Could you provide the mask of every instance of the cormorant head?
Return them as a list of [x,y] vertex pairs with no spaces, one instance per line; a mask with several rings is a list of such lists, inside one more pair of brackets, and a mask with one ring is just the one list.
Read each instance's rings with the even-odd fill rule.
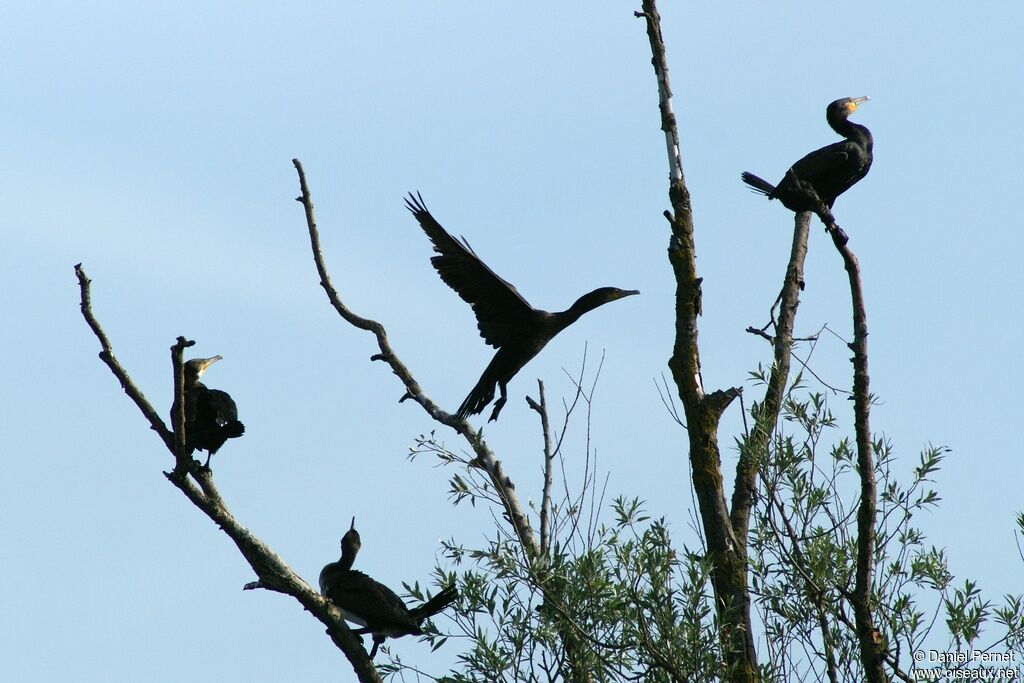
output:
[[607,303],[632,295],[639,294],[639,290],[624,290],[613,287],[601,287],[581,296],[567,311],[563,312],[563,316],[568,315],[568,317],[563,317],[564,324],[568,325],[585,313]]
[[588,295],[584,295],[590,298],[601,303],[601,304],[617,300],[628,296],[640,294],[639,290],[625,290],[614,287],[602,287],[593,291]]
[[350,555],[354,558],[354,555],[361,549],[361,538],[354,526],[354,518],[353,516],[350,529],[341,539],[341,549],[343,557]]
[[627,296],[640,294],[640,290],[624,290],[612,287],[601,288],[607,292],[606,296],[608,301],[611,301],[623,298]]
[[209,358],[201,358],[191,359],[184,364],[184,374],[186,384],[191,385],[198,381],[211,364],[223,359],[221,355],[217,355]]
[[842,98],[832,102],[827,109],[827,119],[832,120],[838,118],[844,119],[850,116],[863,103],[871,99],[866,96],[852,98]]

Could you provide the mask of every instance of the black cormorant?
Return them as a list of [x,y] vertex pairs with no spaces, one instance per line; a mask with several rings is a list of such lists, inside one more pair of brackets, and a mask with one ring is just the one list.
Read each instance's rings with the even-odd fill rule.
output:
[[[209,467],[210,458],[228,439],[242,436],[245,429],[243,424],[238,421],[237,407],[230,395],[223,391],[208,388],[198,380],[212,364],[222,359],[221,355],[208,358],[198,358],[187,361],[184,366],[185,425],[186,445],[189,449],[203,450],[207,451],[208,456],[204,467]],[[172,407],[172,423],[176,417],[176,411]]]
[[748,172],[741,173],[742,180],[756,191],[779,201],[793,212],[813,211],[814,207],[798,186],[798,181],[810,184],[824,203],[831,208],[836,198],[865,176],[869,171],[873,158],[873,142],[871,133],[865,126],[853,123],[847,119],[868,97],[838,99],[827,106],[827,120],[832,129],[844,137],[845,141],[832,144],[810,153],[792,165],[791,169],[776,186]]
[[351,569],[361,545],[360,535],[355,528],[353,517],[350,529],[341,539],[341,559],[328,564],[320,571],[319,582],[321,594],[331,600],[340,610],[344,618],[363,627],[353,631],[357,634],[372,633],[375,642],[369,657],[374,657],[380,644],[388,637],[395,638],[407,635],[422,635],[421,623],[443,610],[459,598],[455,586],[449,586],[421,605],[411,609],[390,589],[361,572]]
[[459,407],[456,415],[462,419],[481,412],[494,397],[496,384],[500,388],[501,396],[495,404],[489,420],[496,420],[507,398],[507,384],[551,339],[586,313],[604,304],[640,292],[609,287],[603,287],[583,295],[568,310],[552,313],[534,308],[517,292],[516,288],[493,272],[475,253],[465,239],[456,240],[438,223],[426,208],[420,195],[409,194],[406,205],[431,240],[438,255],[432,257],[431,261],[441,278],[465,301],[471,305],[478,321],[478,329],[485,342],[498,350],[475,386]]

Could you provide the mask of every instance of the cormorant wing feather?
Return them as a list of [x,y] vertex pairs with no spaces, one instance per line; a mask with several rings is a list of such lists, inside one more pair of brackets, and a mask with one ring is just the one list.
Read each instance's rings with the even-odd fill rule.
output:
[[391,635],[402,635],[419,632],[418,625],[403,601],[393,591],[361,572],[353,570],[341,570],[329,571],[326,566],[320,577],[322,592],[336,605],[344,611],[356,615],[371,630]]
[[820,174],[827,174],[843,167],[849,162],[852,153],[856,152],[855,145],[848,141],[841,141],[811,152],[793,164],[792,168],[800,180],[814,182]]
[[513,336],[516,330],[529,322],[535,311],[513,286],[495,273],[478,257],[465,239],[456,240],[437,222],[424,205],[422,197],[410,193],[405,203],[432,242],[438,255],[430,259],[442,279],[447,284],[465,301],[471,305],[478,321],[478,330],[488,345],[499,348]]
[[202,413],[209,411],[205,414],[221,425],[238,419],[238,413],[236,404],[229,394],[221,390],[214,389],[206,391],[205,400],[200,399],[199,406],[200,417],[203,417]]

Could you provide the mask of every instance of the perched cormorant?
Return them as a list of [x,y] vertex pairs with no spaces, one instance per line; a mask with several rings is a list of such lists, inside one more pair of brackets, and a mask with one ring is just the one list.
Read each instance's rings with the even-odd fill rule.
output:
[[410,193],[405,203],[432,242],[437,255],[430,259],[443,281],[471,306],[477,318],[479,331],[486,343],[498,349],[477,383],[459,407],[456,415],[462,419],[481,412],[494,397],[496,384],[500,388],[501,396],[495,404],[489,420],[495,421],[507,398],[507,384],[551,339],[586,313],[604,304],[640,292],[609,287],[603,287],[582,295],[568,310],[552,313],[534,308],[517,292],[516,288],[493,272],[475,253],[465,239],[456,240],[437,222],[424,205],[422,197]]
[[350,529],[341,539],[341,559],[328,564],[320,571],[319,582],[321,594],[331,600],[340,610],[345,619],[365,627],[353,631],[357,634],[372,633],[374,642],[370,657],[374,657],[380,644],[388,637],[396,638],[408,635],[423,635],[420,625],[423,621],[437,614],[453,603],[459,597],[454,585],[446,588],[423,604],[410,610],[392,590],[361,572],[351,569],[361,545],[360,535],[355,528],[353,517]]
[[[208,388],[198,380],[212,364],[223,359],[218,355],[210,358],[198,358],[187,361],[184,366],[185,425],[186,445],[189,449],[204,450],[209,454],[203,467],[209,467],[210,458],[228,439],[242,436],[245,429],[243,424],[239,422],[236,404],[227,392]],[[176,417],[176,411],[172,406],[172,424]]]
[[742,180],[756,191],[774,199],[779,199],[784,206],[796,212],[815,210],[804,193],[799,190],[797,181],[811,184],[824,204],[831,208],[837,197],[865,176],[869,171],[873,158],[873,140],[870,131],[864,126],[852,122],[847,119],[868,97],[838,99],[827,106],[827,120],[832,129],[844,137],[845,141],[832,144],[810,153],[792,165],[791,169],[776,186],[748,172],[741,173]]

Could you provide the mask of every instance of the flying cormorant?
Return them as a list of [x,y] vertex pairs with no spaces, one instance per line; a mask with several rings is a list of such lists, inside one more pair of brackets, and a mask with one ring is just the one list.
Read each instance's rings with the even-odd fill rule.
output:
[[507,398],[507,384],[551,339],[586,313],[604,304],[640,292],[609,287],[596,289],[582,296],[566,310],[553,313],[533,308],[518,292],[515,287],[494,273],[475,253],[465,239],[456,240],[437,222],[427,209],[420,195],[410,193],[405,204],[432,242],[438,255],[432,257],[431,262],[443,281],[471,306],[478,321],[478,330],[486,343],[498,349],[477,383],[459,407],[457,417],[464,419],[471,415],[480,413],[494,397],[496,384],[502,394],[495,403],[489,421],[496,420]]

